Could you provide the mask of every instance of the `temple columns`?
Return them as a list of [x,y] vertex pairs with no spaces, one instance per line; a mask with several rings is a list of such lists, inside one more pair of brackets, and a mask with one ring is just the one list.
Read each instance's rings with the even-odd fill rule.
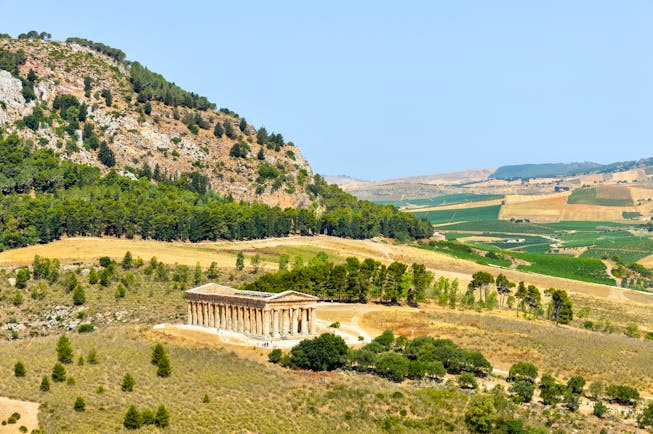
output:
[[263,310],[263,327],[262,332],[264,336],[265,336],[269,335],[270,329],[270,311],[266,309],[267,310]]

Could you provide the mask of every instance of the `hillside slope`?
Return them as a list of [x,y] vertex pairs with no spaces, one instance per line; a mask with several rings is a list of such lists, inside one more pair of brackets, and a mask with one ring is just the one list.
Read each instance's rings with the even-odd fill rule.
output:
[[177,178],[192,172],[205,176],[207,187],[239,200],[256,201],[279,206],[307,206],[310,202],[306,189],[312,178],[312,170],[298,148],[278,134],[269,134],[264,128],[257,130],[237,114],[227,109],[218,110],[206,98],[186,92],[135,62],[126,62],[122,51],[75,37],[66,42],[45,41],[37,36],[31,39],[0,38],[0,132],[15,133],[39,146],[54,149],[62,158],[99,167],[106,173],[112,166],[131,177],[138,176]]

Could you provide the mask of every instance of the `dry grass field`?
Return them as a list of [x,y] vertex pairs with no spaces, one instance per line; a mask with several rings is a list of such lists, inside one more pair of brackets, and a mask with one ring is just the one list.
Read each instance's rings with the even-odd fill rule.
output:
[[440,211],[445,210],[468,209],[482,207],[501,205],[503,200],[504,199],[492,199],[490,200],[480,201],[459,203],[457,204],[436,206],[434,207],[427,207],[406,209],[406,211],[413,212]]
[[231,242],[227,241],[196,243],[166,242],[104,238],[70,238],[43,245],[32,246],[0,252],[0,266],[7,267],[31,264],[35,255],[60,259],[64,264],[95,262],[100,256],[108,256],[119,261],[127,250],[131,251],[134,257],[148,259],[153,256],[166,263],[172,264],[177,263],[192,266],[198,262],[205,267],[215,260],[221,268],[233,268],[238,251],[244,251],[247,257],[257,253],[262,257],[263,270],[276,270],[278,258],[281,254],[288,254],[292,258],[299,255],[306,261],[321,250],[337,263],[347,256],[363,258],[369,257],[385,263],[400,261],[408,264],[421,262],[438,276],[461,279],[461,285],[466,285],[475,271],[486,271],[496,275],[503,272],[512,281],[524,281],[542,288],[555,287],[575,293],[606,297],[617,291],[622,299],[653,305],[653,298],[635,291],[615,289],[608,286],[509,269],[499,269],[474,263],[436,252],[405,245],[397,245],[381,240],[355,240],[324,236],[293,237]]
[[561,216],[561,220],[568,221],[622,221],[622,212],[627,211],[632,211],[634,207],[620,207],[580,204],[566,204]]
[[511,196],[506,198],[506,204],[502,206],[499,215],[499,219],[507,220],[514,218],[528,219],[532,222],[539,223],[551,223],[560,221],[562,215],[565,207],[568,194],[559,194],[557,195],[547,195],[543,199],[539,196],[531,196],[531,200],[525,200],[523,195],[518,199]]
[[596,186],[596,197],[600,199],[619,199],[632,200],[630,188],[626,186],[620,185],[601,184]]

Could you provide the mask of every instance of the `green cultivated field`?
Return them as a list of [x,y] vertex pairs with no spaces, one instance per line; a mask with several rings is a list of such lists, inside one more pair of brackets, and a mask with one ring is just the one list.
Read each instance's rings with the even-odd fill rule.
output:
[[440,224],[456,222],[480,222],[497,221],[500,209],[500,205],[492,206],[473,208],[417,212],[415,215],[426,218],[433,224]]
[[396,201],[373,201],[376,203],[385,205],[388,204],[398,207],[410,205],[416,205],[422,207],[430,207],[463,203],[476,202],[497,199],[501,199],[503,195],[482,194],[464,193],[452,194],[423,199],[415,199]]
[[605,206],[632,206],[633,203],[632,199],[625,199],[598,198],[596,188],[581,188],[573,191],[571,195],[566,203],[573,204],[600,205]]
[[550,255],[527,253],[520,253],[508,252],[512,256],[530,262],[531,265],[519,265],[518,269],[537,273],[590,282],[611,285],[615,285],[614,280],[609,278],[606,272],[606,267],[600,260],[592,258],[576,258],[559,255]]

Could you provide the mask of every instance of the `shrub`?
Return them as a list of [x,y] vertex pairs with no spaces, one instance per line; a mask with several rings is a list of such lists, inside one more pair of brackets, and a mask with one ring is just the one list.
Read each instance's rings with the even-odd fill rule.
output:
[[637,418],[637,423],[640,428],[644,428],[648,426],[653,426],[653,403],[649,403],[643,410],[641,414]]
[[79,412],[84,411],[85,411],[85,407],[86,405],[85,401],[83,397],[78,396],[75,401],[73,406],[74,410]]
[[16,377],[24,377],[26,373],[26,371],[25,367],[23,363],[19,361],[17,361],[14,366],[14,373]]
[[123,378],[122,382],[121,383],[121,390],[130,392],[133,391],[133,388],[135,384],[135,381],[131,374],[127,373],[126,373]]
[[92,348],[89,352],[87,358],[88,363],[91,364],[97,364],[98,362],[97,352],[96,352],[95,348]]
[[58,341],[56,349],[58,361],[62,363],[73,363],[73,352],[71,344],[69,339],[64,333]]
[[457,381],[459,387],[463,389],[477,389],[478,385],[475,376],[471,373],[467,372],[463,372],[458,376]]
[[281,360],[282,354],[282,353],[281,349],[277,348],[271,351],[268,355],[268,361],[272,363],[277,363]]
[[393,381],[400,382],[408,376],[409,372],[409,361],[404,356],[394,352],[385,352],[378,355],[375,366],[375,370],[378,374],[387,378]]
[[607,406],[600,401],[596,401],[593,407],[593,415],[599,418],[603,418],[608,411],[608,410]]
[[83,305],[86,301],[85,292],[82,286],[78,284],[75,288],[73,292],[73,304],[76,305]]
[[164,405],[160,405],[157,410],[155,418],[155,425],[159,427],[164,428],[168,426],[170,421],[170,415],[168,411]]
[[93,331],[94,330],[94,326],[91,324],[81,324],[78,328],[78,332],[81,333],[88,333]]
[[53,367],[51,376],[53,381],[57,382],[61,382],[65,381],[66,377],[66,372],[64,366],[60,363],[56,363]]
[[629,337],[639,339],[640,337],[640,333],[637,324],[633,323],[629,323],[626,328],[625,331],[625,335]]
[[494,406],[494,401],[492,397],[487,395],[476,395],[470,398],[467,410],[464,417],[465,423],[470,432],[488,433],[492,431],[497,412]]
[[151,363],[154,365],[158,365],[160,358],[166,355],[166,353],[165,349],[162,344],[158,343],[153,347],[151,359]]
[[128,429],[137,429],[142,426],[142,422],[141,415],[135,406],[131,405],[125,415],[123,422],[124,427]]
[[634,388],[629,386],[621,385],[611,385],[606,388],[606,395],[613,401],[625,405],[634,405],[634,401],[640,398],[639,392]]
[[304,369],[308,369],[316,371],[333,370],[342,366],[348,350],[346,343],[341,337],[329,333],[325,333],[315,338],[302,340],[299,344],[292,348],[290,352],[290,366]]
[[518,362],[513,364],[509,371],[509,375],[507,380],[510,382],[525,381],[532,383],[534,383],[536,379],[538,374],[538,370],[536,366],[531,363],[527,362]]
[[519,380],[514,382],[510,390],[513,394],[513,400],[518,403],[526,402],[530,402],[532,398],[534,393],[535,387],[533,383],[527,380]]
[[165,353],[162,357],[160,357],[157,363],[157,376],[162,377],[169,377],[171,373],[172,370],[170,362],[168,357]]
[[49,391],[50,389],[50,384],[49,380],[47,376],[43,376],[39,387],[40,391],[45,392]]

